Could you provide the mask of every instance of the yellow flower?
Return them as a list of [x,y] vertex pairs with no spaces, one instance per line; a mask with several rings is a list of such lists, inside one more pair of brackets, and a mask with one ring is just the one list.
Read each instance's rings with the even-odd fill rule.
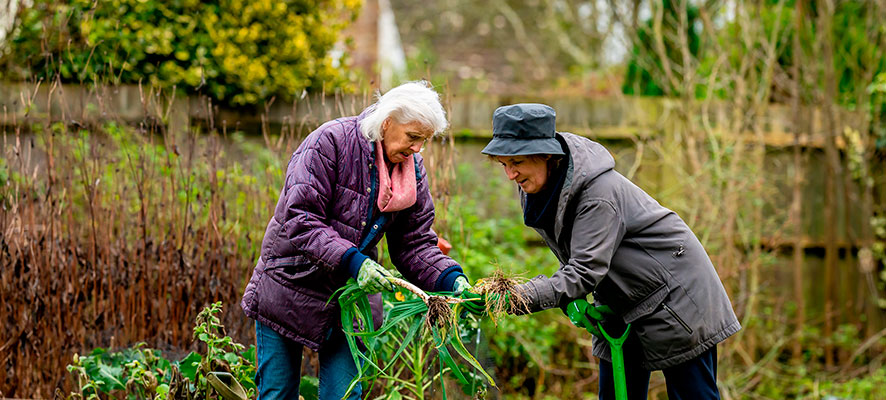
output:
[[401,291],[397,291],[395,294],[395,297],[397,301],[404,301],[405,299],[405,297]]

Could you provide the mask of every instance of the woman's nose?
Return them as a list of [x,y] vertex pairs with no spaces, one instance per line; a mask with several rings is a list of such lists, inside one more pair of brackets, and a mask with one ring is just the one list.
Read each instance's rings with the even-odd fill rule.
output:
[[514,169],[508,168],[506,167],[505,169],[507,176],[509,180],[514,180],[517,176],[518,174],[516,170]]
[[419,153],[421,150],[423,143],[424,142],[420,142],[418,143],[414,143],[408,148],[414,153]]

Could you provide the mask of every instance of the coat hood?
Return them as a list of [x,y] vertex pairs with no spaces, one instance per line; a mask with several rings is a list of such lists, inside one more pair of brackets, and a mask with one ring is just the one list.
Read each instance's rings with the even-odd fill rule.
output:
[[562,138],[569,150],[569,163],[566,173],[567,174],[563,188],[561,192],[554,224],[554,230],[558,239],[563,226],[566,207],[573,195],[579,191],[596,178],[606,172],[614,169],[615,161],[607,149],[600,144],[589,139],[568,132],[561,132],[557,134]]
[[598,143],[586,138],[570,133],[563,132],[558,134],[562,137],[569,149],[570,154],[569,167],[567,171],[567,182],[566,187],[571,190],[572,183],[581,183],[590,181],[605,172],[614,169],[615,164],[615,160],[605,147]]

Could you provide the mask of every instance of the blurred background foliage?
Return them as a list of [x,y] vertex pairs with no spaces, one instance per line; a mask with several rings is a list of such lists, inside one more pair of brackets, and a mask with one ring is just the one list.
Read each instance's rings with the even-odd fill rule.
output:
[[[662,2],[660,21],[653,16],[643,19],[637,33],[639,40],[633,43],[622,89],[625,94],[651,96],[680,95],[679,87],[668,82],[662,66],[663,57],[658,52],[653,30],[660,29],[664,39],[662,44],[669,59],[675,61],[675,67],[680,68],[683,57],[679,52],[682,47],[676,41],[682,38],[678,33],[682,26],[687,26],[685,38],[688,42],[688,51],[692,58],[698,58],[700,80],[711,77],[718,53],[708,51],[700,53],[702,39],[710,40],[715,49],[725,45],[727,41],[739,40],[746,35],[743,30],[754,28],[735,20],[729,21],[714,21],[718,11],[716,6],[702,9],[688,2],[666,0]],[[833,12],[833,33],[836,55],[834,59],[836,72],[839,79],[839,102],[846,106],[855,106],[858,91],[865,91],[871,82],[871,75],[861,73],[859,66],[865,64],[876,73],[886,72],[886,56],[877,40],[870,40],[870,33],[883,27],[871,26],[870,13],[877,13],[861,1],[836,2]],[[821,33],[814,23],[806,24],[803,30],[782,29],[793,24],[796,12],[795,1],[766,0],[758,9],[761,33],[767,36],[774,35],[775,45],[778,49],[777,65],[781,73],[786,73],[795,62],[791,45],[794,35],[799,35],[801,46],[808,48],[814,45],[817,36]],[[748,52],[763,51],[759,46],[740,46],[729,57],[729,62],[735,65],[740,64]],[[789,96],[785,80],[775,80],[772,101],[785,101]],[[814,21],[823,10],[817,2],[809,2],[808,18]],[[708,93],[705,83],[700,83],[692,95],[703,99]],[[717,89],[713,95],[723,98],[735,92],[733,90]],[[723,26],[718,29],[712,29],[715,22]],[[685,6],[685,14],[678,9]],[[702,38],[707,33],[710,37]]]

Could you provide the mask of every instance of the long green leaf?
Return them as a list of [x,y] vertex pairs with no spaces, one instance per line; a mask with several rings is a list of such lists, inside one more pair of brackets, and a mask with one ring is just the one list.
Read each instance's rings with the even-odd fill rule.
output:
[[493,387],[497,387],[493,379],[486,372],[478,361],[474,358],[461,341],[457,326],[457,324],[451,337],[450,343],[458,354],[476,369],[482,373]]
[[[467,385],[468,381],[461,372],[448,350],[445,342],[435,326],[432,330],[433,336],[440,360],[448,366],[453,374],[462,385]],[[442,365],[441,367],[441,378],[442,376]]]
[[387,365],[389,367],[393,365],[395,361],[412,341],[412,340],[416,334],[422,326],[424,322],[424,318],[418,318],[414,320],[402,341],[399,348],[391,358]]
[[411,303],[403,305],[399,304],[395,305],[389,312],[384,324],[379,330],[378,334],[384,334],[396,327],[399,323],[404,321],[426,313],[428,309],[427,305],[418,300],[418,303]]

